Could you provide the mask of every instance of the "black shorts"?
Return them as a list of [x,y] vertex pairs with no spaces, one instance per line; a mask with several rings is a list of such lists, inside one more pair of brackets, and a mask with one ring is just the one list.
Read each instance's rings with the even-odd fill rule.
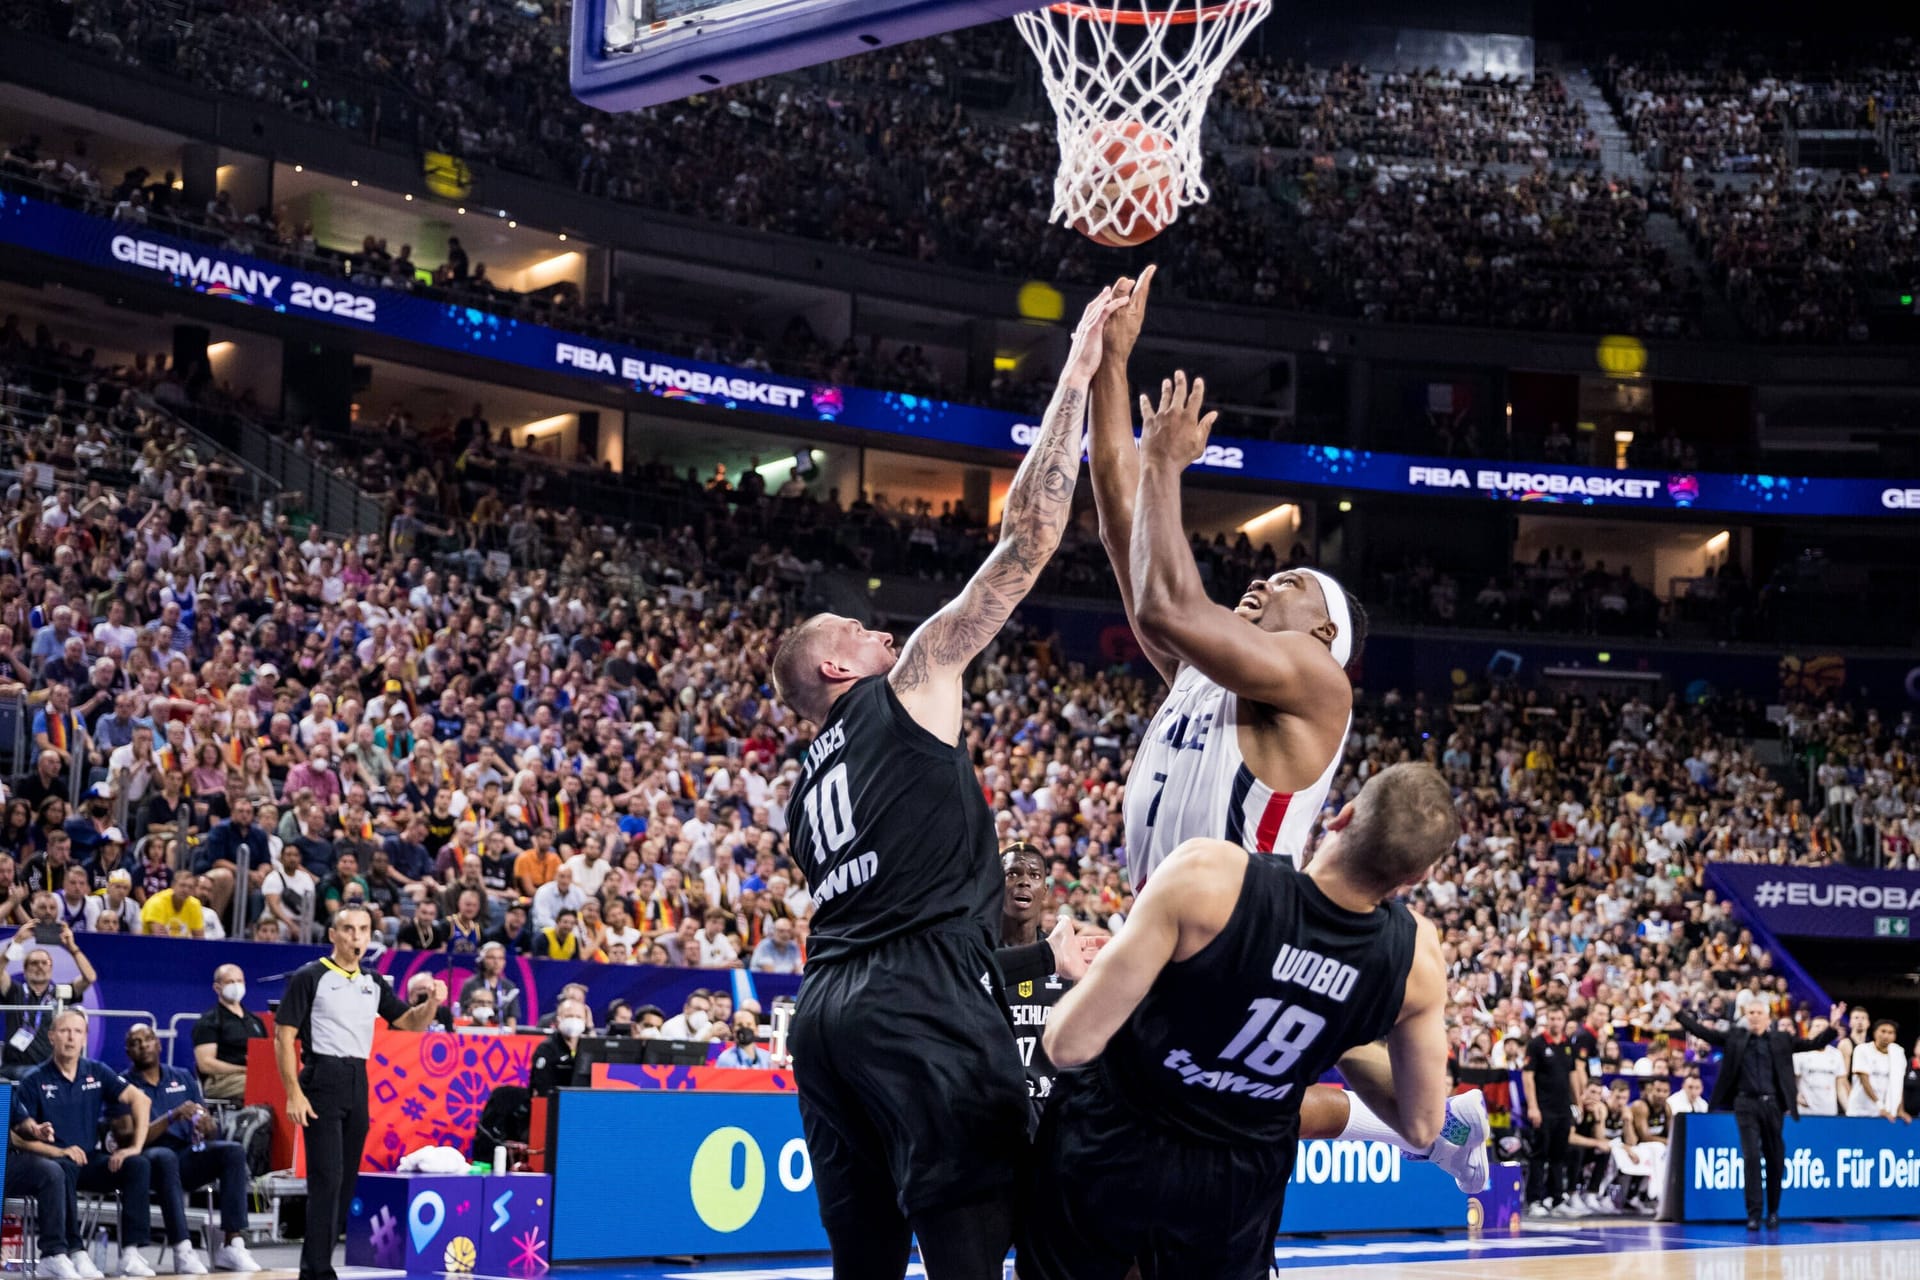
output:
[[1095,1067],[1060,1075],[1042,1120],[1018,1214],[1018,1271],[1023,1280],[1123,1280],[1136,1262],[1143,1280],[1269,1280],[1287,1181],[1295,1159],[1297,1140],[1271,1142],[1255,1148],[1200,1143],[1156,1124],[1116,1099]]
[[858,1225],[877,1211],[896,1210],[905,1217],[1010,1191],[1018,1180],[1028,1147],[1028,1089],[986,938],[974,931],[937,931],[895,941],[807,974],[789,1033],[798,1095],[823,1223]]

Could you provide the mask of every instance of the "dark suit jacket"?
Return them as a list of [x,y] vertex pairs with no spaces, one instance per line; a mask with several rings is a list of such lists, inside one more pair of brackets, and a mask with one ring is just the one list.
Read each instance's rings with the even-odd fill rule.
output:
[[[1716,1111],[1731,1111],[1740,1085],[1742,1063],[1753,1036],[1743,1025],[1736,1025],[1728,1030],[1721,1030],[1703,1023],[1684,1010],[1676,1010],[1676,1018],[1685,1030],[1710,1044],[1723,1048],[1723,1062],[1708,1106]],[[1792,1067],[1792,1054],[1820,1050],[1838,1038],[1838,1030],[1830,1027],[1814,1038],[1801,1038],[1776,1030],[1766,1031],[1775,1081],[1775,1092],[1787,1113],[1797,1117],[1797,1086]]]

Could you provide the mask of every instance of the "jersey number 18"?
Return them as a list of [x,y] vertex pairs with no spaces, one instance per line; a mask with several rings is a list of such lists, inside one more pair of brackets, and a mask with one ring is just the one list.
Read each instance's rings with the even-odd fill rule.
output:
[[1298,1006],[1290,1006],[1275,998],[1260,998],[1251,1002],[1245,1024],[1221,1053],[1222,1061],[1241,1060],[1247,1068],[1265,1075],[1276,1076],[1289,1071],[1326,1026],[1326,1019]]

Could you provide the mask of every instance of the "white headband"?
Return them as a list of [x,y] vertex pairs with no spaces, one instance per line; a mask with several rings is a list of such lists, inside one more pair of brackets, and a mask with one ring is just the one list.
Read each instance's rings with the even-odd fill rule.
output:
[[1319,584],[1322,590],[1328,616],[1336,627],[1336,634],[1330,647],[1333,658],[1344,669],[1351,659],[1353,646],[1351,614],[1344,589],[1330,574],[1308,567],[1304,572],[1312,576]]

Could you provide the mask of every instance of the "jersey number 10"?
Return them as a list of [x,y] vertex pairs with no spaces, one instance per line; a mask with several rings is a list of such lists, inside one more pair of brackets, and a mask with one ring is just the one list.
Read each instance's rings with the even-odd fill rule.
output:
[[818,784],[806,793],[804,805],[813,840],[816,865],[825,865],[829,853],[836,854],[852,842],[856,833],[851,809],[846,763],[839,763],[822,776]]
[[1326,1026],[1326,1019],[1298,1006],[1290,1006],[1275,998],[1262,998],[1251,1001],[1246,1022],[1220,1055],[1223,1061],[1240,1060],[1249,1069],[1271,1077],[1289,1071]]

